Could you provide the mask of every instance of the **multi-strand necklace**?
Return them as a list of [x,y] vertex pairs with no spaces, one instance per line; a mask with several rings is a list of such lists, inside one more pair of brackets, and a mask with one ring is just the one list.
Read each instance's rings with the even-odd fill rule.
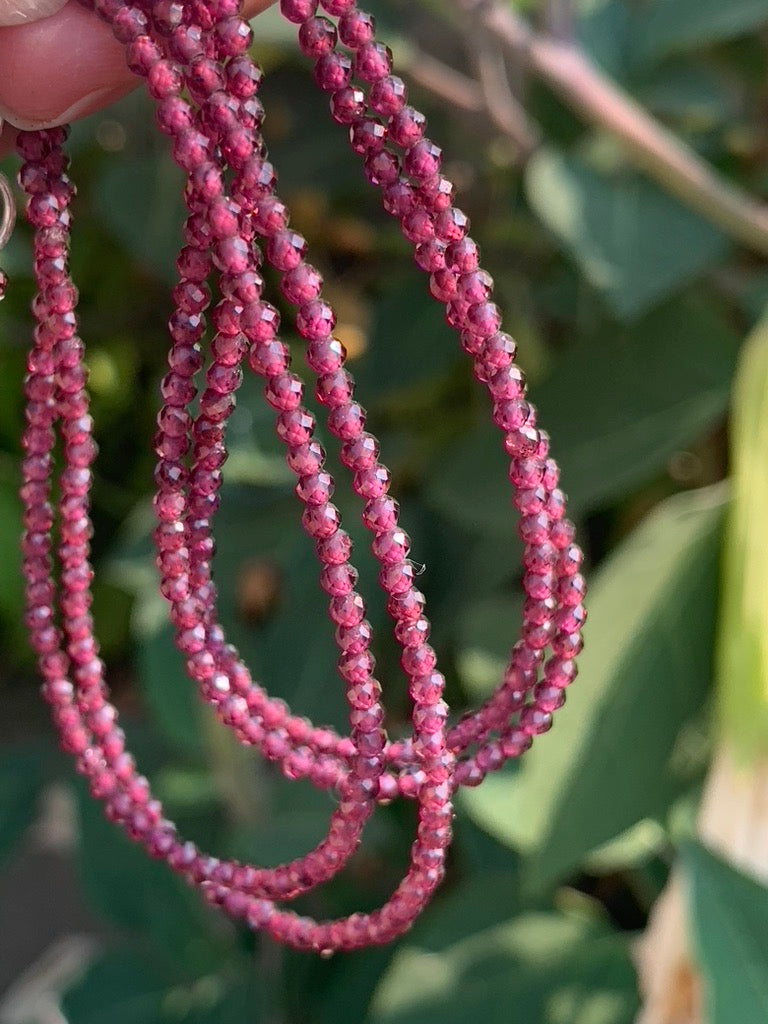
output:
[[[129,69],[144,78],[176,161],[186,174],[184,198],[187,207],[170,328],[171,344],[154,444],[157,454],[154,537],[160,582],[188,674],[222,723],[292,779],[304,779],[338,794],[327,835],[315,849],[295,861],[268,869],[210,856],[179,836],[133,761],[108,693],[91,614],[89,498],[95,447],[76,313],[77,293],[68,271],[72,196],[63,127],[18,135],[27,218],[34,227],[35,327],[27,368],[22,497],[24,509],[23,570],[26,587],[26,621],[60,739],[110,819],[227,913],[295,948],[327,952],[389,942],[408,929],[443,878],[456,787],[476,785],[548,730],[575,674],[585,612],[581,560],[545,432],[538,428],[511,337],[506,334],[465,215],[454,204],[454,187],[441,173],[441,150],[425,135],[425,117],[407,103],[406,85],[392,73],[391,53],[375,36],[374,19],[347,0],[281,0],[282,15],[298,26],[299,47],[314,63],[315,82],[329,95],[332,117],[345,130],[387,212],[397,219],[484,388],[506,452],[523,551],[525,600],[521,632],[497,691],[476,711],[451,725],[414,566],[377,440],[370,432],[334,328],[334,311],[323,297],[321,275],[307,260],[305,239],[291,227],[261,135],[260,71],[247,54],[253,37],[234,0],[96,0],[95,9],[125,46]],[[295,484],[303,528],[314,545],[338,652],[338,669],[349,708],[349,736],[312,725],[256,684],[218,623],[213,530],[226,458],[225,435],[244,368],[260,377]],[[263,297],[262,260],[278,271],[283,298],[293,311],[328,433],[340,441],[340,460],[361,505],[412,703],[412,733],[400,742],[388,739],[363,596],[357,592],[351,542],[333,500],[334,482],[287,345],[280,339],[280,313]],[[419,821],[406,875],[386,905],[371,913],[320,923],[280,906],[333,877],[349,861],[377,804],[400,796],[416,801]]]

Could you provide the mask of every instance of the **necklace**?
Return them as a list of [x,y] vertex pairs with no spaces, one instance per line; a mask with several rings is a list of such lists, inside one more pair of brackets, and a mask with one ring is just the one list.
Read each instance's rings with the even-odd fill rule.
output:
[[[460,785],[476,785],[548,730],[575,674],[585,610],[581,560],[545,432],[537,427],[511,337],[501,330],[500,316],[465,215],[453,205],[454,188],[440,172],[441,150],[425,135],[425,116],[407,104],[406,85],[392,73],[391,52],[376,39],[374,19],[347,0],[281,0],[282,15],[298,26],[299,48],[314,61],[314,80],[329,96],[333,120],[345,127],[370,183],[381,189],[384,209],[398,220],[480,383],[486,387],[507,455],[525,567],[523,626],[498,690],[475,712],[450,726],[424,604],[376,438],[368,432],[318,273],[306,260],[306,242],[290,225],[260,133],[264,112],[257,94],[262,75],[247,55],[253,37],[234,0],[98,0],[94,6],[124,45],[129,69],[145,79],[176,162],[186,172],[184,244],[178,256],[169,356],[156,432],[155,558],[179,648],[201,696],[243,744],[255,747],[290,779],[305,778],[340,797],[325,839],[306,856],[269,870],[215,858],[180,838],[135,766],[108,695],[91,613],[89,489],[95,449],[76,314],[77,292],[67,271],[72,199],[63,127],[18,135],[27,218],[34,227],[35,327],[27,368],[22,497],[26,622],[60,739],[112,821],[231,916],[295,948],[328,953],[390,942],[408,929],[440,883],[451,834],[451,795]],[[218,623],[213,569],[213,528],[226,456],[225,433],[245,364],[265,381],[264,393],[296,482],[303,529],[314,542],[349,709],[350,732],[346,738],[297,716],[255,682]],[[328,432],[341,441],[340,459],[361,502],[412,701],[412,736],[402,741],[388,740],[363,597],[357,591],[351,541],[331,500],[335,485],[304,399],[304,383],[290,368],[291,354],[279,337],[280,313],[263,296],[262,259],[280,272],[282,294],[294,314]],[[416,800],[419,824],[408,871],[387,905],[371,913],[320,923],[278,906],[332,878],[352,856],[376,804],[397,797]],[[204,353],[207,308],[213,337]],[[214,305],[207,280],[213,275],[219,292]]]

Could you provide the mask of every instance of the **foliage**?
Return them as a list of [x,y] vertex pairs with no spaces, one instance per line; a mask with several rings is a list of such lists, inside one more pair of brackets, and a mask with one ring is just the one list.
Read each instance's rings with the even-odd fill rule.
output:
[[[768,272],[755,258],[628,163],[618,150],[532,79],[525,102],[547,141],[523,170],[488,119],[462,113],[414,85],[414,102],[427,111],[473,222],[561,470],[589,557],[590,617],[581,674],[554,728],[521,762],[457,801],[456,843],[446,884],[427,915],[397,947],[323,960],[288,953],[225,923],[113,831],[81,793],[34,723],[22,720],[0,762],[0,856],[12,856],[48,782],[67,781],[78,809],[78,867],[83,899],[114,928],[114,937],[62,999],[69,1024],[391,1024],[522,1020],[544,1024],[630,1024],[639,1002],[628,946],[667,878],[674,852],[676,809],[695,800],[709,756],[721,527],[729,505],[727,433],[731,424],[743,471],[733,490],[754,500],[749,527],[765,520],[764,351],[743,357],[735,419],[730,392],[742,346],[768,301]],[[224,738],[193,696],[156,590],[150,549],[153,427],[181,208],[178,182],[143,98],[137,95],[75,128],[72,141],[79,191],[75,256],[100,452],[94,497],[97,624],[111,669],[131,681],[116,696],[142,767],[185,832],[211,850],[271,863],[297,855],[319,839],[334,802],[301,784],[289,785]],[[267,139],[286,197],[326,279],[372,426],[380,438],[412,538],[455,714],[484,696],[503,668],[519,615],[519,549],[502,455],[484,399],[393,225],[385,220],[277,15],[258,20],[258,51],[269,72],[264,87]],[[216,560],[223,623],[259,679],[300,712],[342,726],[343,707],[310,550],[258,386],[247,381],[232,425]],[[768,25],[766,0],[579,0],[574,35],[592,58],[737,186],[765,192],[764,67],[757,33]],[[684,846],[697,947],[714,1024],[755,1024],[766,1019],[768,895],[698,846]],[[4,306],[0,359],[0,621],[6,653],[2,699],[23,709],[36,683],[21,631],[16,484],[21,382],[29,323],[29,238],[21,229],[2,259],[14,282]],[[406,862],[413,832],[412,808],[381,808],[348,872],[301,905],[322,917],[373,907],[388,897]],[[746,626],[735,585],[748,549],[765,577],[759,531],[747,545],[737,512],[730,519],[721,651],[741,658],[738,714],[754,723],[758,673],[744,650],[747,627],[765,630],[764,602]],[[395,31],[395,54],[406,59],[416,45],[470,73],[463,42],[444,4],[381,0],[369,6]],[[394,732],[405,727],[408,709],[393,647],[385,636],[377,649]],[[384,613],[361,535],[359,565],[374,624]],[[355,506],[341,496],[340,504],[353,534]],[[766,744],[763,717],[754,742]]]

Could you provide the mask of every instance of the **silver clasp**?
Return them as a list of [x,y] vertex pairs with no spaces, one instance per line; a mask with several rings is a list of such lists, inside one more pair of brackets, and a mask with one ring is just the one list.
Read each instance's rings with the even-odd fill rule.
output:
[[[14,196],[9,181],[0,173],[0,251],[6,246],[11,236],[15,222],[16,210]],[[3,118],[0,116],[0,133],[4,124]]]
[[11,236],[15,222],[16,212],[14,196],[9,181],[0,173],[0,251],[4,248],[8,242]]

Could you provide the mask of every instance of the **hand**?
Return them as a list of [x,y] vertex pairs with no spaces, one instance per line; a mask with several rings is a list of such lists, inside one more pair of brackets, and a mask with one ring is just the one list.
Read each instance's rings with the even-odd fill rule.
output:
[[[108,26],[74,0],[0,0],[0,117],[13,126],[29,130],[61,124],[85,116],[114,102],[140,83],[126,67],[122,47],[114,38]],[[244,0],[243,15],[250,18],[269,7],[274,0]],[[7,125],[0,140],[0,155],[7,150],[12,132]]]

